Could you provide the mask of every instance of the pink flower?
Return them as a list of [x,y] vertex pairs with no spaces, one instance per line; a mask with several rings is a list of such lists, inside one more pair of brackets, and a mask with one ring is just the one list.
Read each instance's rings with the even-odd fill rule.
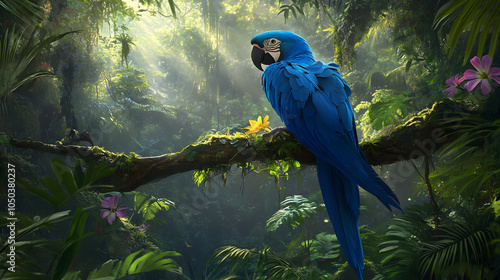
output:
[[441,92],[446,93],[448,93],[448,95],[446,96],[450,97],[454,94],[456,90],[464,80],[464,77],[458,78],[459,75],[458,74],[454,76],[453,76],[447,80],[446,79],[446,84],[447,84],[451,87],[449,87]]
[[491,92],[491,86],[488,78],[494,79],[500,85],[500,68],[494,67],[490,69],[491,63],[491,59],[488,55],[484,55],[481,60],[476,56],[470,60],[471,64],[477,69],[475,70],[469,69],[464,72],[464,79],[469,81],[464,85],[467,90],[471,91],[481,82],[481,94],[485,95]]
[[139,228],[143,230],[147,230],[148,228],[148,227],[144,225],[140,225]]
[[118,203],[118,195],[114,194],[112,198],[108,197],[103,200],[101,205],[102,209],[100,215],[103,218],[107,218],[108,221],[110,225],[112,224],[116,217],[117,216],[121,218],[123,218],[127,216],[128,215],[124,212],[120,210],[126,210],[128,207],[127,205],[122,205],[119,207],[117,207]]

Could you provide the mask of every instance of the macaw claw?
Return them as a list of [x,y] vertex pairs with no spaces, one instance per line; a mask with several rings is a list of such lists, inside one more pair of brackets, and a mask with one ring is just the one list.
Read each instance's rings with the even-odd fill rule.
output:
[[281,127],[277,127],[268,132],[262,134],[262,137],[265,138],[270,137],[269,143],[270,142],[271,142],[277,137],[279,137],[284,140],[291,136],[292,136],[292,134],[286,126],[279,126]]

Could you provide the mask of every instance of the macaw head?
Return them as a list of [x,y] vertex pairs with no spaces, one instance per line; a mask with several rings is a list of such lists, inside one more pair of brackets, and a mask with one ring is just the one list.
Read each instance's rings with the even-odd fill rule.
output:
[[251,43],[253,46],[251,56],[255,66],[262,71],[268,66],[273,63],[286,60],[288,61],[299,62],[307,59],[310,62],[314,62],[314,58],[311,49],[305,40],[301,37],[291,32],[285,31],[269,31],[260,34],[251,39]]

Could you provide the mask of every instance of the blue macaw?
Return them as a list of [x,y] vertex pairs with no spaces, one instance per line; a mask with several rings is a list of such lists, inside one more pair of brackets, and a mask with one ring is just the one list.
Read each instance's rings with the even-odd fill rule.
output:
[[352,92],[338,71],[338,65],[334,63],[325,64],[315,60],[309,45],[302,37],[287,31],[269,31],[256,36],[250,41],[253,46],[251,54],[252,60],[256,67],[262,71],[262,86],[267,98],[290,132],[316,156],[317,174],[326,208],[339,242],[349,263],[355,270],[361,280],[364,266],[364,260],[358,225],[360,203],[358,185],[375,196],[391,211],[391,206],[401,210],[397,197],[387,184],[379,178],[366,159],[358,144],[353,110],[348,97]]

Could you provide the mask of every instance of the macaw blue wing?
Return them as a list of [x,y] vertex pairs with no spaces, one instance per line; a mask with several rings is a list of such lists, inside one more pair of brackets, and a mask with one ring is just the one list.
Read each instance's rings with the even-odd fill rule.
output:
[[358,185],[377,197],[388,209],[392,206],[400,209],[396,194],[379,177],[369,164],[359,147],[356,132],[353,110],[348,98],[351,93],[350,89],[337,70],[338,65],[331,63],[326,65],[319,61],[306,65],[282,61],[270,65],[265,70],[263,76],[263,88],[270,103],[292,134],[312,152],[316,155],[318,177],[325,204],[340,244],[350,265],[355,268],[360,279],[364,265],[362,248],[359,234],[358,221],[360,203]]

